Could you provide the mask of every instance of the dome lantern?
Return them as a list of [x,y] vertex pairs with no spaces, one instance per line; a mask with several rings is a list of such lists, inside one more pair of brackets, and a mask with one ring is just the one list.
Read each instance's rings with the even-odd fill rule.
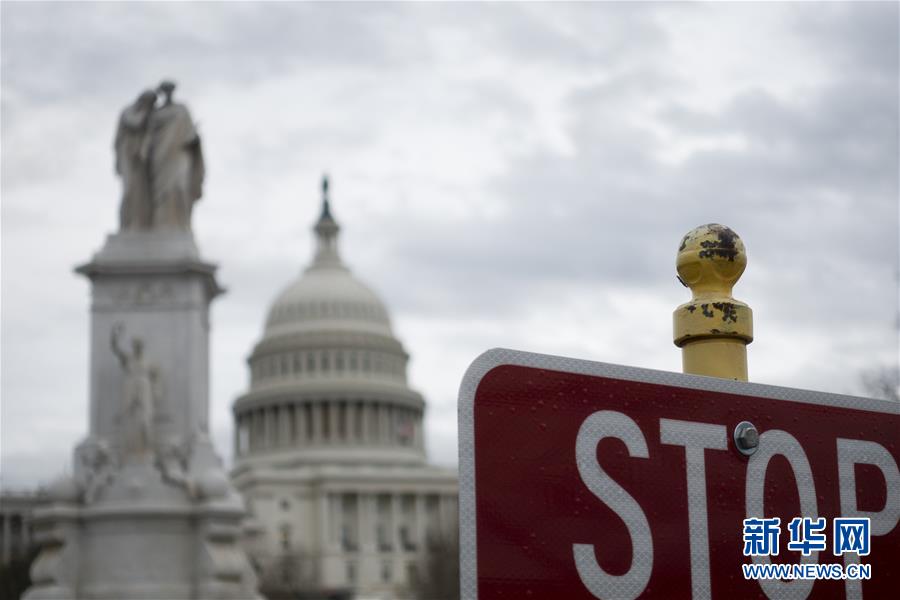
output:
[[313,229],[316,235],[316,249],[314,259],[309,269],[324,268],[345,268],[340,258],[337,246],[337,237],[341,228],[331,214],[329,195],[329,180],[327,175],[323,175],[322,182],[322,208],[321,213]]

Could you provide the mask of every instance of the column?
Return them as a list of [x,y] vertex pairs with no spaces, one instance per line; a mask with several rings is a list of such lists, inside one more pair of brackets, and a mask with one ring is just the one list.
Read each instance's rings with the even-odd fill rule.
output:
[[442,538],[445,537],[448,532],[451,519],[450,520],[448,512],[447,498],[445,494],[440,494],[438,497],[438,505],[439,527],[440,534]]
[[427,550],[426,536],[427,526],[427,522],[425,502],[425,494],[416,494],[415,499],[415,527],[414,538],[416,542],[418,551]]
[[376,444],[382,444],[384,440],[383,431],[383,407],[378,401],[374,405],[374,432]]
[[340,537],[342,525],[342,494],[334,492],[328,494],[329,516],[329,547],[333,550],[340,548]]
[[279,436],[277,412],[277,406],[271,406],[266,409],[266,416],[268,427],[268,448],[273,449],[279,445]]
[[424,409],[419,409],[416,414],[415,426],[416,438],[416,445],[419,450],[424,450]]
[[368,519],[369,514],[368,505],[368,495],[361,492],[357,494],[357,513],[356,517],[357,521],[356,525],[357,529],[357,542],[360,556],[364,555],[368,548],[368,543],[371,538]]
[[288,432],[288,441],[290,446],[296,446],[298,434],[296,427],[296,415],[297,407],[296,403],[292,402],[286,406],[285,422],[287,423],[286,428]]
[[311,402],[311,413],[313,421],[312,434],[312,442],[319,445],[322,441],[322,403],[317,401]]
[[376,401],[372,407],[372,411],[373,427],[372,431],[373,435],[373,443],[380,445],[382,442],[382,408],[380,403]]
[[309,442],[306,437],[306,422],[305,418],[306,404],[302,402],[296,404],[294,413],[295,423],[295,436],[297,445],[304,445]]
[[[328,493],[324,490],[320,490],[316,499],[319,528],[318,534],[319,540],[319,554],[324,557],[324,556],[330,548],[329,539],[329,514]],[[315,555],[315,549],[312,554]]]
[[357,402],[348,399],[344,401],[345,415],[346,441],[348,445],[357,443],[357,439],[355,427],[356,425],[356,414]]
[[383,434],[383,405],[379,402],[374,403],[374,430],[375,442],[378,444],[382,444],[384,439]]
[[259,423],[260,431],[258,443],[260,449],[265,449],[268,447],[269,433],[269,426],[267,416],[267,408],[259,408],[257,416]]
[[345,442],[349,443],[355,441],[354,430],[354,403],[345,400],[342,404],[344,408],[344,420]]
[[[399,529],[402,522],[401,507],[401,496],[397,494],[390,494],[389,498],[390,506],[390,528],[389,537],[396,556],[402,553],[402,545],[399,534]],[[395,572],[400,576],[405,576],[404,571],[401,564],[395,564]]]
[[388,444],[391,440],[390,433],[391,429],[390,425],[390,421],[392,414],[392,406],[385,404],[382,408],[382,440],[384,444]]
[[291,412],[293,411],[293,407],[289,404],[282,404],[278,409],[278,427],[279,445],[283,447],[289,447],[293,442],[291,433],[291,429],[294,425],[294,421],[291,417]]
[[283,405],[276,405],[271,408],[272,430],[274,433],[273,447],[279,447],[284,445],[285,441],[283,437],[282,423],[283,409]]
[[270,434],[269,431],[269,424],[267,416],[267,409],[262,407],[259,411],[259,418],[261,422],[261,426],[260,447],[264,449],[269,447]]
[[277,415],[278,407],[277,406],[272,406],[266,409],[266,414],[268,422],[269,440],[269,448],[273,449],[278,447],[280,443],[280,435],[278,425],[278,413]]
[[260,408],[255,410],[255,418],[257,422],[257,449],[265,449],[265,433],[266,427],[264,409]]
[[330,418],[330,442],[336,444],[339,442],[340,427],[339,426],[339,410],[338,401],[333,400],[329,402]]
[[363,401],[360,403],[361,419],[361,444],[367,444],[370,439],[369,427],[370,419],[370,407],[369,403]]

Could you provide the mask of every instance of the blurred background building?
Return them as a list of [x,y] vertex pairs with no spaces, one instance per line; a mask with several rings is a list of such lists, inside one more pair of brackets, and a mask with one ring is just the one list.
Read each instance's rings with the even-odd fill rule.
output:
[[1,490],[0,495],[0,600],[15,599],[30,585],[29,570],[30,564],[36,554],[37,547],[35,543],[32,516],[34,509],[47,500],[43,489],[34,492]]
[[339,226],[330,209],[327,178],[323,180],[322,213],[315,225],[316,249],[311,265],[282,291],[268,310],[263,336],[249,355],[250,389],[234,402],[235,458],[232,480],[245,497],[251,514],[247,528],[249,552],[261,575],[262,590],[270,597],[411,597],[419,594],[420,586],[442,577],[433,571],[433,556],[454,545],[457,525],[457,479],[455,471],[426,463],[423,422],[424,398],[408,386],[406,372],[409,355],[393,334],[388,311],[378,296],[350,272],[338,253]]
[[32,538],[31,513],[41,500],[40,493],[20,492],[3,492],[0,496],[0,564],[6,565],[16,559],[22,558],[28,555],[32,547]]

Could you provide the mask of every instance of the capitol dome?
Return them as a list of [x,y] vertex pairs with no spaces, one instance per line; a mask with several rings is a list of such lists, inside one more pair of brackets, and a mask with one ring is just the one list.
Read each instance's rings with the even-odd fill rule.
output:
[[316,463],[393,464],[420,463],[425,460],[422,426],[424,402],[420,394],[408,387],[406,377],[408,354],[393,334],[388,312],[377,294],[352,274],[339,255],[337,241],[340,227],[332,215],[325,178],[320,216],[315,224],[316,250],[311,264],[277,296],[267,314],[263,335],[248,357],[251,375],[250,390],[235,401],[236,436],[236,469],[262,461],[271,466]]
[[409,356],[393,332],[388,311],[377,294],[354,275],[340,257],[337,240],[341,229],[332,214],[327,180],[323,180],[322,212],[314,226],[315,250],[311,263],[276,296],[267,313],[262,335],[249,354],[250,386],[233,404],[236,431],[233,482],[246,500],[250,516],[243,526],[248,549],[269,591],[294,597],[352,597],[405,598],[418,580],[417,570],[437,559],[439,542],[458,529],[456,471],[426,463],[423,426],[424,399],[407,384],[406,372]]
[[368,331],[384,335],[391,335],[389,316],[382,302],[370,288],[353,276],[345,266],[321,268],[315,264],[306,270],[305,274],[286,287],[278,296],[268,313],[265,328],[265,336],[285,335],[290,332],[308,331],[314,329],[332,329]]

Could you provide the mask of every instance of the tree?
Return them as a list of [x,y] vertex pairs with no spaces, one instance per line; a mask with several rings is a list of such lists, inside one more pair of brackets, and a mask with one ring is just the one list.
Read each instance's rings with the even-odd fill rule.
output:
[[255,566],[259,577],[259,592],[269,600],[349,600],[354,595],[350,588],[324,589],[317,584],[315,564],[306,551],[298,548],[292,548]]
[[33,547],[28,552],[21,555],[15,556],[7,563],[0,566],[0,600],[18,600],[31,585],[30,572],[30,567],[39,552],[39,547]]
[[866,394],[872,397],[886,399],[900,402],[900,366],[884,366],[879,368],[877,367],[863,372],[861,376],[862,384]]
[[429,536],[427,551],[424,558],[422,571],[416,581],[410,582],[410,588],[418,600],[456,600],[460,599],[459,545],[458,535],[455,530],[441,534],[435,533]]

